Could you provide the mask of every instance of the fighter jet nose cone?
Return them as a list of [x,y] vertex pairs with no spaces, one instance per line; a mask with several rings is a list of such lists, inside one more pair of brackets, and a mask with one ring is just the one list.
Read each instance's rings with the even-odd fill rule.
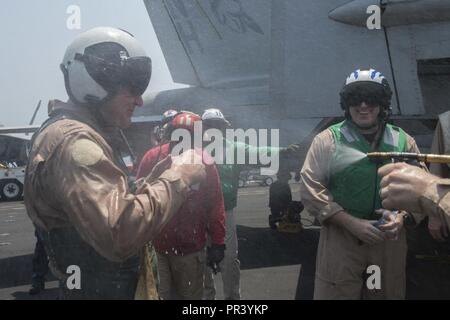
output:
[[367,11],[368,8],[373,5],[380,5],[379,1],[373,0],[354,0],[343,5],[333,10],[329,13],[329,18],[338,22],[352,25],[361,26],[366,26],[367,20],[370,15]]

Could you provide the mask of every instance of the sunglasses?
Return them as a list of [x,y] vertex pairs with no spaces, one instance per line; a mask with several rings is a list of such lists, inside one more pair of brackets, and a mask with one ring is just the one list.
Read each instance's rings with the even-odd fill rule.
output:
[[364,102],[368,106],[373,108],[375,107],[379,107],[385,104],[385,101],[375,96],[366,96],[354,95],[356,96],[347,97],[346,101],[345,102],[347,106],[351,107],[355,107],[359,106]]

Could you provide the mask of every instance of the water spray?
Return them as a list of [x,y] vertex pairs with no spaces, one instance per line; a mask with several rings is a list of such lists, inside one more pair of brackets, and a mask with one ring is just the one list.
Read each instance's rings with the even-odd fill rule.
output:
[[450,164],[450,155],[425,154],[414,153],[398,152],[374,152],[370,153],[367,153],[367,157],[372,160],[377,161],[390,160],[393,162],[408,162],[415,161],[427,163],[437,163]]

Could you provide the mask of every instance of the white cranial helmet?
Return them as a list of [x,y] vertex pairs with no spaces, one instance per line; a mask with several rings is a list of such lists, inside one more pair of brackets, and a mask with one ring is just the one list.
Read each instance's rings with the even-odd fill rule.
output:
[[226,120],[222,112],[218,109],[214,108],[210,108],[210,109],[205,110],[202,116],[202,119],[203,121],[208,120]]
[[85,104],[96,105],[115,95],[121,87],[128,88],[133,95],[142,95],[148,86],[151,75],[151,60],[137,40],[129,33],[119,29],[107,27],[97,27],[81,34],[67,47],[61,66],[65,80],[66,90],[71,100],[78,104]]

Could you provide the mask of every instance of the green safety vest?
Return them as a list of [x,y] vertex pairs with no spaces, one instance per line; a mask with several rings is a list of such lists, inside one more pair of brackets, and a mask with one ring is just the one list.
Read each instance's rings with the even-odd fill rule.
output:
[[[369,219],[375,219],[374,210],[381,208],[381,202],[379,194],[380,184],[380,179],[377,173],[378,167],[389,162],[379,163],[373,162],[366,157],[358,157],[372,151],[369,142],[364,138],[350,121],[346,120],[329,128],[332,132],[336,147],[330,166],[330,178],[329,189],[335,202],[342,206],[346,212],[358,218]],[[406,133],[400,128],[387,123],[378,151],[383,152],[403,152],[407,151],[407,142]]]
[[[225,164],[217,165],[218,172],[219,174],[224,201],[225,211],[231,210],[236,207],[237,203],[237,199],[239,178],[242,167],[242,165],[239,165],[234,162],[234,164]],[[274,156],[279,152],[280,148],[274,147],[259,147],[253,146],[240,142],[236,142],[230,141],[225,139],[225,148],[234,148],[235,161],[239,150],[245,151],[246,159],[248,159],[251,154],[258,155],[258,153],[263,151]]]
[[220,178],[224,201],[225,211],[231,210],[236,207],[237,203],[237,198],[239,178],[240,172],[242,167],[238,165],[226,164],[218,165],[217,166]]

